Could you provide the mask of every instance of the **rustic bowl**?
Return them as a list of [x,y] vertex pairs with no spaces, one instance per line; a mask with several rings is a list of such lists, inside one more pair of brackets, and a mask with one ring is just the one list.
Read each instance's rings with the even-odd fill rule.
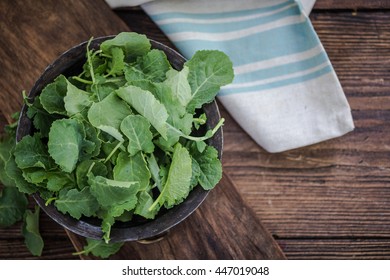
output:
[[[166,233],[168,230],[181,222],[197,209],[207,196],[208,192],[197,186],[190,193],[186,200],[182,203],[168,210],[161,210],[154,220],[138,219],[126,223],[116,222],[112,227],[110,236],[112,242],[137,241],[153,239]],[[28,96],[30,103],[40,94],[43,88],[61,74],[68,76],[79,74],[86,59],[86,50],[87,42],[83,42],[67,51],[60,56],[51,64],[46,69],[33,86]],[[46,214],[59,224],[69,230],[77,234],[88,238],[97,239],[101,239],[103,235],[100,225],[101,220],[94,218],[85,218],[83,217],[79,220],[73,218],[69,215],[61,213],[51,204],[46,206],[44,201],[37,192],[33,197]],[[163,50],[174,69],[181,70],[186,60],[179,53],[168,47],[151,39],[152,48]],[[16,137],[16,141],[20,141],[25,135],[30,135],[35,131],[32,122],[27,116],[27,107],[23,106],[20,117]],[[207,116],[207,128],[215,127],[220,118],[219,110],[215,101],[201,108]],[[223,142],[222,129],[220,129],[208,143],[216,148],[221,159]],[[95,38],[91,43],[91,48],[97,49],[103,41],[113,38],[114,36]]]

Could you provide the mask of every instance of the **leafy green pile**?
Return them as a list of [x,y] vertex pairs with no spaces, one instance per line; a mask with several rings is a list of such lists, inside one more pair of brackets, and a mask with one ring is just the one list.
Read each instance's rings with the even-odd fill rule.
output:
[[[105,242],[110,241],[110,229],[116,221],[130,221],[135,214],[148,219],[154,219],[161,208],[170,208],[182,202],[194,187],[199,185],[206,190],[212,189],[222,177],[222,169],[217,150],[206,143],[224,123],[222,118],[214,128],[207,130],[206,125],[207,115],[198,113],[200,108],[213,100],[221,87],[231,82],[233,78],[232,63],[224,53],[217,51],[199,51],[188,61],[180,71],[173,69],[163,51],[151,48],[151,43],[145,36],[135,33],[121,33],[114,38],[103,42],[98,50],[87,49],[86,61],[80,74],[72,77],[59,76],[44,88],[39,96],[28,106],[28,117],[33,120],[35,131],[33,135],[25,136],[16,146],[5,160],[6,177],[21,193],[30,194],[37,192],[49,203],[53,203],[59,211],[78,219],[84,216],[101,218]],[[10,190],[5,188],[2,197],[9,195]]]
[[[17,187],[17,183],[7,174],[13,174],[15,165],[11,159],[11,155],[15,148],[15,140],[17,123],[16,122],[5,127],[5,130],[0,139],[0,180],[3,186],[2,188],[0,185],[0,227],[9,227],[22,220],[23,220],[22,233],[25,238],[25,244],[32,254],[37,256],[41,255],[43,248],[43,241],[39,231],[39,207],[35,207],[35,212],[33,212],[27,208],[28,204],[28,199],[27,195],[19,191]],[[17,113],[14,117],[15,118],[19,117]]]

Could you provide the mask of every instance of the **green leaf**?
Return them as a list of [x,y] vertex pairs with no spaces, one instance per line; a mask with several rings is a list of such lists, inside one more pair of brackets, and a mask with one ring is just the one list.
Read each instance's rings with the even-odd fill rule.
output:
[[160,82],[164,81],[166,77],[166,73],[171,67],[169,62],[164,52],[156,49],[152,49],[152,50],[142,57],[139,57],[137,61],[137,65],[144,75],[144,78],[150,81],[155,82]]
[[[161,84],[154,84],[152,93],[156,96],[159,101],[163,104],[167,111],[169,116],[168,115],[167,123],[179,130],[185,135],[189,135],[191,132],[193,118],[192,114],[187,113],[185,107],[181,104],[179,99],[173,94],[172,90],[169,86],[159,83]],[[170,127],[168,124],[168,138],[175,137],[174,131],[169,131]]]
[[164,205],[166,208],[170,208],[180,203],[188,196],[190,189],[190,185],[192,174],[192,160],[190,155],[188,151],[178,143],[175,146],[175,147],[167,179],[161,192],[157,199],[149,209],[151,211],[159,204],[160,206]]
[[91,72],[90,68],[92,67],[93,69],[93,73],[97,75],[101,75],[105,73],[107,68],[108,60],[104,57],[102,58],[97,55],[99,51],[89,50],[87,52],[87,60],[90,59],[89,63],[85,63],[83,66],[83,71],[84,69],[83,75],[87,78],[91,78]]
[[64,105],[65,105],[64,100],[65,95],[66,97],[67,89],[67,80],[64,75],[59,75],[54,81],[54,82],[49,84],[44,88],[39,96],[40,101],[44,109],[51,114],[59,114],[66,115],[66,111]]
[[22,170],[22,171],[23,178],[28,182],[34,184],[38,186],[43,184],[47,178],[47,171],[43,170],[45,169],[37,168],[30,168]]
[[91,124],[97,128],[104,126],[112,127],[118,130],[123,119],[128,116],[132,114],[131,110],[128,105],[113,92],[101,101],[92,105],[88,112],[88,119]]
[[6,163],[12,157],[11,153],[14,149],[15,143],[15,138],[8,134],[3,136],[0,140],[0,181],[3,186],[15,186],[14,180],[8,176],[5,169]]
[[21,169],[35,167],[43,168],[47,170],[53,167],[54,164],[40,138],[40,134],[36,133],[33,136],[27,135],[22,138],[16,145],[14,153],[16,165]]
[[162,183],[160,177],[160,168],[154,155],[155,154],[151,154],[147,157],[148,169],[150,170],[151,176],[153,180],[157,186],[160,192],[162,189]]
[[76,219],[80,219],[82,215],[89,217],[95,214],[95,212],[99,209],[99,205],[95,197],[91,193],[89,187],[85,187],[80,191],[77,189],[65,189],[59,192],[59,197],[55,201],[55,205],[59,211],[63,213],[67,213]]
[[0,199],[0,227],[7,227],[12,225],[22,219],[26,209],[28,202],[26,196],[18,191],[18,189],[14,187],[4,187],[1,194]]
[[115,218],[109,213],[107,212],[102,218],[101,229],[102,227],[102,232],[104,233],[103,237],[104,241],[108,244],[110,240],[110,237],[111,229],[115,222]]
[[55,192],[57,192],[66,187],[74,187],[75,183],[72,176],[70,176],[70,174],[58,171],[56,172],[49,172],[46,174],[47,182],[46,188],[50,191]]
[[104,258],[104,259],[118,252],[123,245],[125,243],[107,243],[102,240],[96,240],[87,238],[87,244],[83,249],[83,251],[78,253],[79,254],[83,254],[87,255],[91,253],[93,255],[97,257]]
[[25,243],[30,252],[35,256],[41,256],[44,245],[44,242],[40,234],[39,227],[39,217],[40,209],[37,205],[35,208],[35,212],[34,214],[31,210],[27,210],[25,214],[24,219],[25,219],[22,231],[23,235],[25,238]]
[[74,170],[79,159],[79,154],[83,147],[85,137],[83,128],[79,121],[75,119],[62,119],[56,121],[53,123],[49,133],[48,150],[50,155],[61,168],[65,172],[71,173]]
[[64,101],[65,105],[64,106],[67,112],[68,116],[72,116],[81,113],[79,114],[84,114],[88,109],[91,106],[92,102],[90,93],[87,92],[78,88],[72,84],[68,81],[67,84],[67,93],[65,97],[64,96]]
[[205,190],[209,190],[215,187],[215,185],[219,182],[222,177],[222,165],[218,157],[218,152],[215,148],[211,146],[207,146],[201,154],[196,147],[191,148],[192,152],[191,154],[194,160],[198,163],[199,167],[199,178],[198,176],[199,183]]
[[113,127],[104,125],[100,125],[99,127],[98,125],[98,129],[105,132],[106,133],[111,136],[115,139],[122,143],[123,142],[125,141],[123,136],[118,129],[117,129]]
[[166,79],[163,83],[168,86],[171,90],[173,95],[180,103],[183,107],[186,107],[189,102],[191,101],[192,97],[191,91],[191,87],[188,81],[189,68],[185,65],[182,70],[178,71],[174,69],[170,69],[166,74]]
[[101,141],[99,138],[98,134],[98,130],[94,127],[88,122],[87,121],[83,121],[81,122],[86,138],[85,136],[84,143],[85,141],[83,148],[85,154],[81,157],[82,160],[97,156],[99,155],[101,147]]
[[125,58],[124,53],[122,49],[118,47],[114,47],[110,49],[112,57],[111,63],[109,63],[110,71],[109,69],[108,75],[112,75],[114,76],[122,74],[125,66],[124,59]]
[[154,150],[154,145],[152,141],[153,136],[150,130],[150,124],[147,119],[140,115],[128,115],[122,122],[120,128],[122,132],[126,135],[129,141],[128,150],[131,156],[135,155],[137,152],[142,151],[146,153],[152,153]]
[[14,182],[14,184],[20,192],[28,194],[31,194],[37,191],[37,186],[26,181],[23,176],[22,170],[18,168],[15,161],[15,157],[12,155],[5,165],[5,171],[8,177],[12,179]]
[[135,66],[130,65],[126,65],[124,69],[124,72],[125,78],[128,83],[133,84],[133,82],[147,82],[146,77],[142,70]]
[[192,92],[192,97],[187,106],[187,110],[192,113],[198,108],[201,108],[203,104],[211,102],[215,97],[219,91],[221,86],[231,83],[234,76],[232,63],[227,55],[222,52],[214,50],[204,50],[200,51],[197,51],[191,59],[184,64],[189,68],[188,78]]
[[190,184],[192,189],[193,188],[198,185],[199,181],[199,177],[201,173],[201,170],[199,165],[197,161],[192,158],[192,171],[191,184]]
[[150,208],[153,204],[154,201],[152,196],[146,191],[139,192],[138,203],[134,213],[148,219],[154,219],[156,215],[159,210],[159,208],[157,207],[150,210]]
[[157,100],[153,94],[148,91],[146,91],[134,86],[126,86],[128,87],[121,88],[116,91],[119,97],[123,99],[141,115],[145,117],[151,124],[161,135],[163,138],[167,138],[167,126],[166,122],[168,118],[168,114],[166,108]]
[[88,175],[90,171],[94,176],[103,176],[103,177],[107,176],[108,172],[107,167],[102,162],[91,160],[86,160],[81,162],[77,165],[76,172],[75,171],[77,185],[79,189],[83,189],[84,187],[88,186],[88,179],[87,175]]
[[50,114],[43,108],[39,98],[35,98],[35,99],[32,105],[28,107],[27,112],[27,116],[31,119],[33,120],[33,124],[36,129],[41,133],[42,137],[47,137],[52,123],[57,119],[61,117],[57,114]]
[[[89,176],[90,179],[89,182],[91,186],[91,191],[92,195],[96,198],[100,205],[106,208],[110,208],[114,205],[118,205],[129,202],[135,207],[137,200],[136,194],[138,191],[138,187],[136,182],[128,181],[123,181],[113,180],[100,176]],[[130,208],[126,210],[131,210]]]
[[100,49],[106,54],[110,55],[112,48],[117,47],[121,48],[124,52],[126,61],[133,61],[136,57],[144,55],[150,51],[151,46],[150,42],[146,36],[142,35],[132,32],[122,32],[115,36],[115,38],[105,41],[100,45]]
[[118,156],[116,164],[113,170],[113,175],[115,180],[137,182],[138,190],[143,190],[147,189],[149,185],[149,181],[151,177],[150,171],[148,169],[147,164],[141,153],[138,153],[131,157],[128,153],[120,152]]

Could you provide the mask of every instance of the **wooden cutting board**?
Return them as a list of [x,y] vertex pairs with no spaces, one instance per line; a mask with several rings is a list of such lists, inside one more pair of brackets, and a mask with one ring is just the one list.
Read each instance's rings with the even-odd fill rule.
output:
[[[272,236],[261,223],[253,212],[242,199],[226,172],[219,184],[213,189],[200,207],[188,218],[168,232],[161,240],[147,244],[135,242],[127,242],[117,254],[113,255],[110,259],[178,259],[182,260],[193,259],[285,259],[285,256]],[[77,251],[81,251],[85,243],[85,238],[67,231],[68,235]],[[79,255],[83,259],[96,259],[92,256]]]

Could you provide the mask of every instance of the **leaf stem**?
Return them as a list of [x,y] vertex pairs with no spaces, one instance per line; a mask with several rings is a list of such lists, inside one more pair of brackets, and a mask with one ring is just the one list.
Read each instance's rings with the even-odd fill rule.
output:
[[202,141],[204,141],[212,137],[224,123],[225,119],[223,118],[221,118],[217,124],[213,129],[208,131],[205,135],[201,137],[197,137],[189,135],[186,135],[179,130],[173,126],[169,124],[170,128],[179,134],[179,136],[183,137],[183,138],[197,142]]
[[59,198],[57,197],[53,197],[49,198],[45,203],[45,206],[47,206],[53,201]]
[[93,81],[87,80],[77,76],[73,76],[73,79],[83,83],[91,85],[92,83],[93,85]]
[[105,164],[113,155],[122,145],[123,143],[124,142],[120,141],[118,143],[107,157],[104,161]]
[[89,67],[90,73],[92,80],[92,84],[95,84],[96,80],[95,82],[95,76],[91,56],[90,44],[91,44],[93,37],[90,37],[92,38],[88,41],[87,48],[87,60]]

